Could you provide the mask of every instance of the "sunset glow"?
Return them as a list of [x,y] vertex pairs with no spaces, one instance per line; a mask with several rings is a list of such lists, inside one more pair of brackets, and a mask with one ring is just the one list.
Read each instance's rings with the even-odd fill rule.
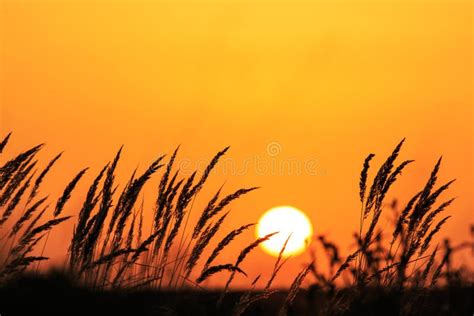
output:
[[[314,234],[327,234],[347,254],[354,250],[353,232],[359,232],[360,214],[359,180],[362,166],[367,153],[376,153],[369,174],[370,180],[401,138],[407,138],[398,160],[414,159],[386,197],[387,203],[397,200],[398,211],[421,190],[439,156],[443,155],[438,184],[457,178],[444,198],[458,197],[446,215],[453,215],[432,242],[441,244],[446,235],[459,242],[468,238],[474,203],[473,9],[471,1],[447,0],[199,0],[164,0],[142,1],[120,0],[0,0],[0,137],[12,131],[12,139],[2,155],[5,160],[36,144],[47,143],[39,154],[38,173],[56,153],[65,152],[42,184],[42,196],[49,196],[52,207],[44,213],[52,218],[56,200],[78,171],[89,167],[63,213],[76,221],[90,183],[123,144],[122,157],[116,168],[114,191],[118,196],[135,169],[139,175],[158,157],[166,153],[166,163],[176,147],[180,145],[172,175],[179,169],[177,182],[196,173],[196,183],[215,153],[230,145],[192,204],[177,236],[186,239],[208,202],[221,187],[220,198],[243,187],[260,187],[222,211],[231,211],[214,236],[216,243],[241,224],[258,223],[258,235],[281,230],[279,234],[249,255],[242,267],[249,277],[237,276],[231,286],[247,288],[251,279],[262,271],[270,271],[289,232],[293,232],[286,254],[293,256],[273,286],[286,287],[311,259],[303,241]],[[53,231],[42,254],[51,260],[40,264],[44,268],[64,263],[75,224],[71,219]],[[136,201],[144,206],[144,231],[150,232],[158,185],[165,166],[149,181]],[[239,251],[257,239],[253,227],[234,240],[217,258],[215,264],[234,263]],[[294,205],[300,209],[297,217],[278,216],[271,220],[260,219],[265,211],[277,205]],[[386,204],[379,223],[389,227],[394,214]],[[206,287],[223,287],[227,279],[220,277],[207,279]],[[202,251],[201,260],[206,260],[215,246],[213,242]],[[296,231],[283,225],[303,217]],[[175,254],[180,244],[178,240],[169,252]],[[325,269],[328,260],[317,262]],[[214,223],[220,214],[205,224]],[[468,266],[474,261],[463,258]],[[199,274],[198,267],[190,275]]]
[[279,206],[266,211],[259,220],[256,230],[257,237],[260,238],[266,235],[275,232],[279,232],[261,244],[264,251],[273,256],[278,256],[282,249],[288,239],[285,249],[282,255],[285,257],[292,256],[296,256],[302,253],[310,244],[313,233],[313,229],[310,221],[306,215],[299,209],[289,206]]

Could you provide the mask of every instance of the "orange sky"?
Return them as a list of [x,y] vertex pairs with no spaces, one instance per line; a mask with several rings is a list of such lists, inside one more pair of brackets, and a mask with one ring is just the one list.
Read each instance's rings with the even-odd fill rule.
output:
[[[275,205],[288,204],[304,210],[312,220],[316,233],[326,233],[346,250],[359,223],[358,176],[364,158],[370,152],[377,153],[378,164],[402,137],[408,138],[401,157],[416,159],[393,192],[404,201],[424,182],[439,155],[445,155],[440,180],[458,179],[449,195],[459,197],[451,211],[454,216],[443,233],[459,240],[468,237],[468,223],[472,223],[474,175],[473,164],[473,7],[471,1],[440,0],[372,1],[347,0],[323,1],[258,0],[252,1],[112,1],[37,1],[0,0],[1,61],[0,66],[0,135],[15,131],[8,154],[40,142],[47,142],[48,146],[42,157],[46,160],[54,153],[65,150],[66,154],[43,190],[58,194],[69,178],[82,166],[91,166],[93,172],[110,159],[121,144],[125,144],[125,154],[120,169],[122,183],[137,164],[143,167],[159,154],[172,151],[178,144],[182,144],[181,161],[184,169],[196,166],[195,161],[208,161],[221,147],[232,145],[225,166],[235,166],[236,172],[222,167],[211,179],[200,204],[224,183],[226,192],[247,186],[262,186],[260,190],[235,203],[224,231],[241,224],[256,221],[264,211]],[[252,273],[272,267],[275,260],[258,249],[248,260],[247,270]],[[55,260],[69,235],[70,226],[49,241],[49,253]],[[287,275],[292,276],[308,258],[302,255],[289,263]],[[278,171],[271,168],[289,162],[303,170]],[[269,144],[279,147],[277,155],[271,157],[266,150]],[[252,232],[235,244],[239,247],[253,238]],[[75,197],[68,211],[73,214],[81,195]],[[221,261],[232,260],[238,253],[224,253]],[[279,284],[288,284],[288,278],[282,278]]]

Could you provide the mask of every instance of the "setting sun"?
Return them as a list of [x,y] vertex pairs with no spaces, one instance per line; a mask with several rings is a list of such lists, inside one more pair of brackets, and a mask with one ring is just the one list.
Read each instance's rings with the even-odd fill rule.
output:
[[310,242],[313,231],[311,223],[309,219],[303,211],[291,206],[280,206],[272,208],[268,211],[259,219],[256,231],[258,238],[262,237],[273,232],[279,232],[261,245],[264,251],[273,256],[278,256],[288,237],[291,236],[282,255],[286,257],[299,255],[306,249]]

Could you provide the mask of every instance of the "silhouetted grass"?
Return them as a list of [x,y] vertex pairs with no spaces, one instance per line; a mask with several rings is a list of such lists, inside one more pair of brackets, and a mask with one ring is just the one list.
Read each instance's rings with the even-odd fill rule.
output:
[[[141,173],[135,169],[120,192],[116,172],[123,149],[94,176],[84,197],[78,214],[67,215],[67,204],[88,169],[82,169],[65,186],[63,192],[55,201],[41,194],[41,185],[63,153],[56,155],[39,173],[37,154],[44,148],[43,144],[31,148],[6,161],[0,168],[0,221],[1,243],[0,280],[3,296],[15,295],[22,300],[35,300],[45,293],[25,291],[22,284],[33,284],[37,291],[56,291],[47,288],[52,284],[80,302],[97,302],[105,313],[119,313],[129,310],[136,314],[191,314],[195,315],[224,314],[313,314],[330,315],[367,313],[404,314],[422,314],[433,310],[433,304],[446,304],[446,300],[437,299],[443,293],[457,293],[460,305],[455,310],[472,312],[472,302],[465,299],[472,290],[471,273],[463,269],[455,269],[452,264],[453,253],[468,248],[474,249],[474,242],[465,242],[453,247],[447,239],[442,246],[432,243],[450,216],[442,216],[454,200],[442,197],[455,180],[437,186],[441,157],[436,163],[424,186],[399,210],[398,203],[386,203],[386,197],[411,160],[398,161],[404,139],[396,147],[371,178],[371,168],[375,155],[369,154],[363,163],[359,181],[360,211],[360,227],[354,237],[357,247],[343,259],[338,246],[325,236],[315,236],[316,242],[328,259],[328,271],[322,271],[319,258],[312,252],[312,261],[295,277],[290,289],[276,292],[271,285],[287,259],[282,259],[285,244],[263,289],[255,291],[260,275],[252,276],[248,292],[236,293],[229,290],[236,273],[248,276],[242,264],[249,253],[277,232],[256,240],[238,252],[233,262],[216,262],[220,253],[253,224],[243,225],[232,230],[218,242],[215,237],[229,213],[226,209],[234,201],[253,191],[255,187],[240,189],[227,195],[218,190],[198,214],[195,223],[188,223],[193,200],[197,199],[220,158],[226,154],[228,147],[218,152],[199,176],[197,171],[186,177],[173,167],[180,148],[168,158],[164,155],[157,158]],[[74,220],[75,224],[62,273],[43,277],[38,271],[39,263],[48,259],[43,254],[51,231],[63,222]],[[160,177],[156,197],[145,197],[156,201],[151,209],[145,208],[143,190],[152,177]],[[223,273],[229,274],[226,284],[222,291],[208,292],[199,285],[209,278],[222,277]],[[391,233],[380,228],[380,218],[387,208],[392,209],[395,216]],[[314,281],[308,291],[300,291],[307,274],[313,275]],[[9,133],[0,143],[0,155],[12,137]],[[24,308],[11,300],[5,308]],[[144,213],[151,215],[151,223],[144,222]],[[206,250],[211,254],[206,258],[202,258]]]
[[[209,248],[229,212],[223,212],[231,203],[257,188],[244,188],[219,198],[221,190],[216,193],[198,217],[198,221],[191,226],[191,235],[186,237],[185,225],[191,209],[190,202],[197,197],[221,157],[228,151],[227,147],[213,157],[201,176],[194,172],[190,177],[180,177],[179,170],[174,171],[173,165],[178,153],[178,147],[167,162],[164,155],[159,157],[141,174],[134,170],[122,191],[117,193],[118,184],[115,173],[123,151],[121,147],[115,157],[100,170],[90,185],[77,218],[68,251],[68,261],[63,270],[77,286],[98,290],[117,289],[127,291],[143,288],[163,290],[168,289],[180,290],[200,288],[198,284],[209,278],[226,271],[231,273],[226,288],[230,285],[236,272],[247,275],[240,265],[248,254],[271,235],[255,242],[242,250],[234,263],[219,263],[212,265],[221,251],[228,247],[234,239],[251,225],[245,225],[233,230],[216,246],[197,277],[192,277],[192,273],[196,268],[205,249]],[[17,279],[34,263],[49,259],[42,255],[52,229],[66,220],[70,220],[71,216],[60,216],[77,185],[88,169],[81,170],[66,186],[62,194],[57,200],[50,219],[43,219],[49,210],[48,197],[37,198],[42,182],[62,155],[56,155],[35,179],[36,155],[45,145],[39,145],[22,153],[5,163],[0,169],[0,198],[3,214],[0,221],[0,226],[12,219],[15,212],[19,219],[11,221],[11,232],[2,238],[3,257],[0,267],[0,277],[3,283]],[[159,184],[154,209],[146,210],[137,202],[147,182],[160,171],[164,169]],[[149,235],[144,234],[143,212],[153,213]],[[40,256],[31,255],[41,241],[43,245]],[[2,152],[10,138],[10,134],[0,143]],[[177,255],[169,256],[172,246],[177,250]],[[24,202],[22,215],[20,203],[23,197]],[[26,191],[34,183],[28,196]],[[226,293],[227,289],[221,294],[221,300]]]
[[[472,288],[472,276],[464,268],[455,272],[449,264],[454,250],[449,248],[449,242],[444,245],[444,255],[440,261],[436,262],[440,254],[439,246],[435,245],[431,253],[426,253],[432,247],[433,237],[439,232],[450,216],[443,216],[438,220],[455,199],[449,198],[439,203],[440,196],[452,185],[454,179],[436,187],[441,164],[441,157],[436,163],[424,187],[408,200],[402,211],[398,211],[398,202],[387,203],[385,199],[388,193],[402,172],[414,160],[407,160],[395,165],[404,141],[403,139],[376,172],[371,185],[368,184],[370,163],[376,155],[370,153],[364,161],[359,183],[361,208],[359,233],[353,234],[357,248],[344,259],[340,257],[339,247],[321,235],[315,238],[328,259],[329,271],[325,272],[318,269],[317,260],[313,262],[312,273],[315,279],[314,286],[327,292],[331,298],[326,300],[320,307],[324,314],[344,314],[356,310],[371,289],[379,289],[396,300],[397,314],[411,315],[428,312],[425,305],[426,295],[430,295],[442,275],[447,279],[442,285],[461,288]],[[394,217],[392,233],[387,234],[388,228],[381,228],[379,223],[382,214],[387,205],[393,210]],[[457,250],[468,248],[474,249],[474,242],[464,242]],[[454,274],[458,275],[456,284],[452,284]]]

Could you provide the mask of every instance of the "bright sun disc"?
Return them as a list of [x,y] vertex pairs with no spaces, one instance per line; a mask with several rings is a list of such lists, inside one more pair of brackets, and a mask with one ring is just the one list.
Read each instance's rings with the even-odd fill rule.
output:
[[273,236],[268,240],[260,244],[264,251],[273,256],[278,256],[285,242],[291,233],[291,236],[283,254],[284,257],[300,255],[306,249],[310,242],[313,231],[311,223],[308,217],[299,209],[289,206],[279,206],[271,209],[264,213],[258,222],[256,229],[257,238],[260,238],[270,233],[278,231],[279,233]]

